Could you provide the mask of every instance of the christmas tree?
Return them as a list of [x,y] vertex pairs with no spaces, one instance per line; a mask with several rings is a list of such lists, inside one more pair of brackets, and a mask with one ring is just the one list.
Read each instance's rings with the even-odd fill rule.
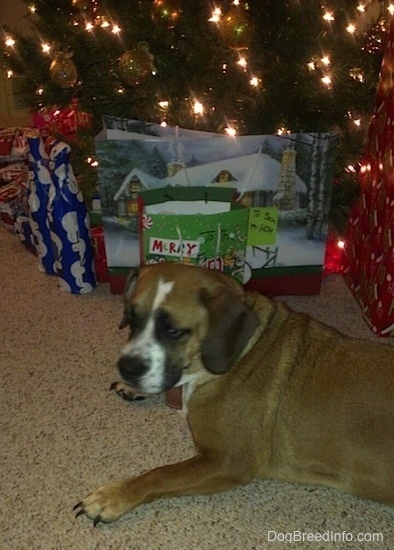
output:
[[77,99],[79,109],[92,114],[92,128],[81,133],[73,144],[74,152],[73,162],[87,197],[94,187],[95,173],[87,160],[94,157],[93,137],[101,128],[103,114],[221,133],[258,134],[337,131],[340,137],[334,194],[334,220],[340,225],[341,215],[354,198],[359,160],[374,100],[386,32],[385,25],[393,10],[392,5],[381,0],[248,0],[218,0],[214,3],[204,0],[25,0],[29,18],[36,32],[35,38],[19,36],[11,29],[3,29],[4,42],[1,48],[1,64],[8,75],[21,77],[26,101],[30,108],[38,112],[49,105],[62,109]]

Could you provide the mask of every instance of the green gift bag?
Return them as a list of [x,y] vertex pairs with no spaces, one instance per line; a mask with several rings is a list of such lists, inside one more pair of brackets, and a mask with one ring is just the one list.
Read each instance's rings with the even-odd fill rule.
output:
[[181,187],[179,188],[164,188],[141,193],[142,204],[140,241],[141,245],[141,263],[147,264],[165,261],[180,261],[219,270],[233,276],[243,283],[249,210],[241,206],[233,200],[235,190],[227,188]]

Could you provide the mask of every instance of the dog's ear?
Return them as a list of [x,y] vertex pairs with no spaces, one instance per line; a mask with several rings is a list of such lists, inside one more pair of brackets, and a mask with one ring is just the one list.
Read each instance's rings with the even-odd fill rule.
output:
[[129,301],[133,292],[140,273],[140,268],[132,268],[127,277],[125,284],[124,291],[123,295],[125,308],[124,315],[119,325],[119,329],[123,329],[129,324],[127,314],[126,308]]
[[201,300],[209,312],[209,328],[206,338],[202,341],[201,355],[204,366],[211,372],[215,374],[223,374],[229,369],[241,353],[259,323],[258,315],[244,303],[241,298],[229,292],[225,288],[214,294],[204,289],[200,293]]

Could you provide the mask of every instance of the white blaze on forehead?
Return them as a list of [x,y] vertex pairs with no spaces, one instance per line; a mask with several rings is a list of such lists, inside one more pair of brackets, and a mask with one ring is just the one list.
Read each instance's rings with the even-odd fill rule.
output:
[[158,283],[157,291],[154,300],[152,308],[153,311],[157,309],[161,304],[169,293],[170,293],[173,288],[174,284],[174,281],[164,282],[161,278]]
[[125,346],[122,351],[122,355],[127,355],[130,357],[140,357],[146,363],[148,370],[141,378],[139,382],[140,390],[149,393],[155,393],[162,390],[163,381],[165,373],[166,352],[162,345],[157,340],[155,336],[155,319],[154,312],[158,309],[172,289],[174,285],[174,281],[166,282],[159,278],[156,294],[154,299],[150,316],[144,329],[139,336],[134,339]]

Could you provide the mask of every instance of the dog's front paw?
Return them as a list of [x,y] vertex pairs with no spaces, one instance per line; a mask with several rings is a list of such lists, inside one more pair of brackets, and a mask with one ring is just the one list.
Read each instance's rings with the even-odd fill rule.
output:
[[81,515],[85,515],[93,521],[94,526],[101,522],[108,523],[116,521],[118,518],[131,509],[130,504],[127,499],[124,484],[125,483],[119,482],[106,485],[101,487],[74,506],[73,510],[77,512],[75,518]]
[[111,384],[110,391],[115,390],[117,394],[127,401],[138,401],[146,399],[147,396],[135,390],[130,386],[125,383],[118,381]]

